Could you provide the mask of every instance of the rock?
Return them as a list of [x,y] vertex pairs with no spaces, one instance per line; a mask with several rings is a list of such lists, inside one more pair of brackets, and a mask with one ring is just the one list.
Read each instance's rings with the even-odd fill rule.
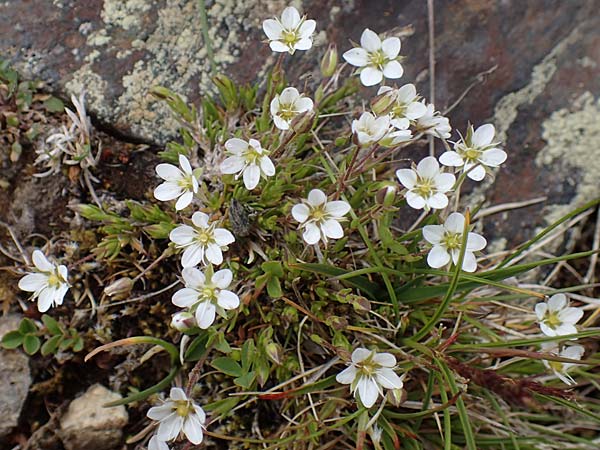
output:
[[[18,424],[18,420],[32,381],[29,366],[29,358],[20,350],[8,350],[0,348],[0,411],[2,411],[2,419],[0,422],[0,441],[4,437]],[[0,318],[0,339],[8,332],[18,328],[21,319],[20,315],[12,314]]]
[[[503,237],[509,246],[524,241],[559,214],[600,193],[596,175],[600,165],[600,135],[595,117],[600,109],[600,60],[598,0],[540,0],[532,3],[520,0],[458,0],[450,2],[435,1],[435,105],[442,111],[454,103],[468,86],[473,85],[469,93],[449,115],[454,128],[464,133],[468,120],[477,125],[487,122],[494,123],[510,157],[493,184],[467,182],[472,201],[486,200],[484,206],[548,196],[546,202],[510,211],[486,221],[484,232],[491,237]],[[80,3],[74,0],[0,2],[0,52],[30,77],[42,78],[62,97],[87,89],[90,110],[106,127],[127,137],[161,145],[174,134],[176,126],[165,107],[148,96],[148,88],[159,83],[182,94],[190,101],[198,101],[210,87],[210,66],[202,36],[198,0],[92,0]],[[401,35],[405,74],[400,83],[414,82],[421,94],[430,99],[428,57],[427,3],[422,0],[393,1],[302,0],[294,3],[318,23],[314,49],[284,59],[291,83],[310,83],[329,41],[337,44],[341,54],[359,39],[366,26],[380,33]],[[250,0],[206,0],[209,31],[218,70],[244,83],[261,79],[274,60],[260,28],[261,20],[278,14],[288,2]],[[373,95],[374,88],[364,89],[365,98]]]
[[67,411],[60,421],[60,429],[58,433],[66,450],[81,450],[85,449],[108,450],[115,448],[122,442],[122,428],[128,423],[128,415],[124,406],[120,406],[108,408],[102,406],[108,402],[118,400],[122,398],[119,394],[111,391],[99,384],[94,384],[85,393],[71,402]]

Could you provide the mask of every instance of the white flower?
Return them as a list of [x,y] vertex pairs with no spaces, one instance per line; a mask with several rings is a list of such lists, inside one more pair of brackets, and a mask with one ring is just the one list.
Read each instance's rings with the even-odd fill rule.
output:
[[454,151],[447,151],[440,156],[440,162],[446,166],[461,167],[470,179],[477,181],[481,181],[485,176],[486,172],[485,167],[497,167],[507,159],[507,154],[501,149],[496,147],[497,143],[492,142],[495,132],[493,124],[484,124],[474,131],[472,126],[468,129],[467,137],[454,144]]
[[168,444],[167,446],[166,442],[160,440],[157,435],[153,435],[155,436],[152,436],[148,444],[148,450],[170,450]]
[[409,128],[411,122],[423,117],[427,112],[427,107],[422,103],[418,101],[419,97],[413,84],[407,84],[398,89],[393,89],[388,86],[384,86],[380,87],[377,94],[380,95],[386,93],[394,99],[389,114],[392,117],[390,122],[392,126],[400,130],[404,130]]
[[181,225],[170,232],[170,240],[176,244],[178,248],[185,248],[182,258],[182,264],[184,268],[189,267],[193,267],[202,262],[204,264],[211,263],[217,265],[221,264],[223,260],[222,250],[235,241],[235,239],[231,232],[223,228],[216,228],[215,223],[209,223],[209,216],[201,212],[195,212],[192,216],[192,220],[193,226],[185,225]]
[[183,155],[179,155],[179,164],[181,169],[171,164],[161,163],[156,168],[156,172],[165,182],[159,185],[154,191],[155,198],[161,201],[169,201],[178,198],[175,206],[176,210],[181,210],[189,206],[193,199],[194,194],[198,193],[199,184],[197,179],[187,158]]
[[352,121],[352,132],[356,135],[358,142],[361,146],[365,146],[377,143],[381,139],[385,136],[389,129],[390,123],[390,117],[386,115],[377,118],[369,112],[363,112],[359,119]]
[[269,151],[262,148],[260,142],[252,138],[247,142],[238,138],[231,138],[225,143],[225,147],[231,156],[224,160],[220,165],[220,169],[223,174],[236,174],[236,179],[243,173],[244,186],[250,191],[258,185],[261,175],[266,178],[275,174],[275,168],[272,162],[268,156]]
[[356,398],[358,397],[364,406],[368,408],[372,407],[375,403],[379,394],[383,395],[382,388],[391,389],[401,389],[403,386],[403,381],[393,370],[396,365],[396,359],[391,353],[377,353],[364,348],[356,348],[352,354],[352,362],[350,366],[345,369],[336,376],[336,380],[342,384],[350,384],[351,390]]
[[147,413],[147,417],[153,420],[159,421],[159,424],[154,443],[156,449],[163,449],[160,443],[176,439],[182,431],[188,440],[195,445],[201,444],[203,437],[203,431],[206,420],[206,415],[202,408],[189,399],[181,388],[171,388],[170,393],[170,399],[165,401],[163,405],[150,408]]
[[312,38],[316,25],[315,20],[305,20],[305,16],[301,18],[297,9],[292,6],[285,8],[280,19],[268,19],[263,22],[263,29],[269,40],[269,45],[274,52],[288,52],[292,54],[297,50],[309,50],[312,46]]
[[45,313],[51,307],[62,304],[64,297],[70,286],[68,282],[68,271],[66,266],[51,263],[40,250],[35,250],[32,255],[33,262],[37,270],[21,278],[17,286],[22,290],[33,293],[31,300],[38,299],[38,310]]
[[302,96],[295,87],[287,87],[278,95],[274,97],[270,104],[270,112],[273,118],[276,127],[282,130],[287,130],[289,129],[294,118],[301,114],[313,110],[313,101],[309,98]]
[[560,293],[554,295],[546,302],[539,303],[535,305],[535,311],[541,330],[545,335],[553,337],[578,333],[575,324],[583,317],[583,310],[576,307],[569,307],[567,298],[564,294]]
[[451,134],[451,127],[449,123],[449,119],[441,115],[435,111],[435,106],[432,104],[427,105],[425,114],[417,119],[416,124],[417,129],[423,131],[424,133],[432,135],[439,138],[446,139],[450,138]]
[[226,289],[231,285],[233,275],[231,271],[227,269],[223,269],[213,273],[211,266],[204,273],[195,268],[185,268],[182,273],[185,283],[185,287],[174,294],[171,301],[177,306],[185,308],[189,308],[190,312],[194,313],[197,325],[202,329],[207,329],[215,320],[216,313],[224,317],[226,316],[224,310],[229,310],[237,308],[240,303],[239,297],[234,293]]
[[[465,222],[465,218],[461,213],[454,212],[448,216],[443,225],[427,225],[423,227],[423,237],[434,246],[428,254],[427,262],[431,268],[439,268],[444,266],[452,260],[455,265],[458,263],[463,237],[463,233]],[[463,258],[462,269],[467,272],[474,272],[478,266],[473,252],[481,250],[488,244],[484,237],[476,233],[468,232],[465,252]]]
[[398,60],[401,46],[401,42],[399,38],[395,37],[388,38],[382,41],[376,33],[367,28],[363,31],[360,41],[361,47],[356,47],[347,51],[343,55],[344,59],[351,65],[361,68],[360,73],[360,79],[362,84],[366,86],[372,86],[381,83],[384,77],[392,79],[400,78],[403,74],[403,68]]
[[310,245],[317,244],[321,239],[327,245],[327,238],[336,239],[342,238],[344,234],[343,230],[339,222],[351,209],[350,205],[344,201],[327,201],[327,197],[320,189],[314,189],[309,192],[307,200],[302,203],[295,205],[292,209],[292,215],[296,221],[300,222],[300,229],[304,228],[303,237],[304,241]]
[[400,169],[395,172],[399,180],[408,190],[406,194],[406,199],[409,206],[416,209],[444,209],[448,204],[448,199],[445,193],[451,190],[454,184],[456,179],[453,174],[441,173],[438,162],[435,158],[430,156],[425,158],[418,163],[416,170],[412,169]]
[[[557,344],[554,342],[541,343],[542,350],[559,356],[565,358],[576,360],[581,360],[585,352],[584,346],[579,345],[575,345],[563,348],[563,349],[559,354]],[[548,368],[552,370],[557,377],[566,384],[569,385],[575,384],[575,380],[568,374],[569,369],[577,364],[573,363],[570,363],[555,361],[542,360],[544,365]]]

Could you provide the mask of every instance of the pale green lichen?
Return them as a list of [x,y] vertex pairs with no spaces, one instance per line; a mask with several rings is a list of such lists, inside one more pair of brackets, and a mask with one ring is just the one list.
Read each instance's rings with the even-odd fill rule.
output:
[[542,61],[533,68],[530,82],[522,88],[503,97],[497,104],[495,108],[493,121],[496,127],[497,132],[496,136],[499,141],[506,141],[506,134],[510,127],[517,117],[519,108],[523,105],[530,104],[542,93],[556,71],[556,59],[561,54],[580,37],[580,26],[576,26],[567,37],[562,40],[544,57]]
[[548,182],[566,182],[574,186],[576,196],[566,205],[557,204],[548,206],[546,217],[548,222],[552,222],[575,208],[592,199],[600,196],[600,184],[597,177],[600,172],[600,99],[595,99],[591,93],[587,92],[574,101],[571,108],[565,108],[554,112],[542,125],[543,129],[542,137],[548,143],[538,154],[535,161],[538,166],[546,168],[557,178]]
[[118,26],[126,30],[128,30],[134,27],[140,27],[143,14],[151,8],[152,4],[146,0],[104,0],[103,9],[101,13],[101,17],[106,24],[114,26]]

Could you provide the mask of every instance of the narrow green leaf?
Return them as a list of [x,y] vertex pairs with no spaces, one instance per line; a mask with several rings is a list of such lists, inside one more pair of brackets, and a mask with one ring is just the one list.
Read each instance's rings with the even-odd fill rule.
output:
[[212,366],[219,371],[227,375],[234,377],[238,377],[242,376],[243,372],[242,367],[236,361],[231,358],[227,357],[218,357],[211,362]]
[[57,335],[53,336],[44,343],[41,348],[41,354],[44,356],[55,353],[59,346],[60,342],[63,338],[63,336],[61,335]]

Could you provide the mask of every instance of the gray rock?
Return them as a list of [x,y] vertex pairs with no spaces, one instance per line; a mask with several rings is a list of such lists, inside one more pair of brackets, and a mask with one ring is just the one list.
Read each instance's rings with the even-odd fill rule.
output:
[[124,406],[107,408],[102,406],[108,402],[122,399],[121,395],[113,392],[98,383],[88,389],[85,393],[71,402],[67,411],[60,421],[60,429],[58,433],[66,450],[81,450],[85,449],[108,450],[115,448],[122,442],[122,428],[128,423],[128,415]]
[[[6,350],[0,348],[0,410],[2,413],[2,420],[0,420],[0,440],[5,436],[16,426],[31,383],[31,378],[29,364],[29,358],[20,350]],[[20,321],[21,317],[15,314],[11,314],[0,318],[0,339],[8,332],[17,329]]]

